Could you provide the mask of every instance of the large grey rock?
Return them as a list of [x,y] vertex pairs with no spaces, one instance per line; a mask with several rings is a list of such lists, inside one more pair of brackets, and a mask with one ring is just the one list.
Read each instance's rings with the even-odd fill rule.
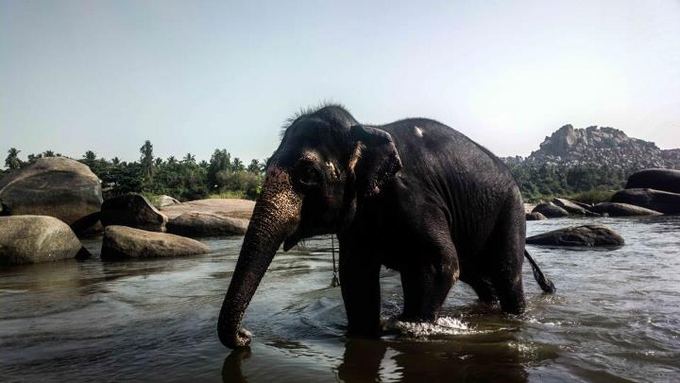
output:
[[532,212],[530,213],[526,213],[525,216],[526,221],[543,220],[547,219],[547,217],[542,214],[538,212]]
[[71,228],[65,223],[56,218],[48,216],[22,215],[0,217],[0,265],[13,265],[45,262],[76,258],[85,258],[89,255]]
[[653,168],[651,169],[645,169],[631,175],[628,179],[625,189],[643,188],[647,188],[664,191],[675,193],[680,193],[680,170],[670,169]]
[[151,204],[143,195],[136,193],[127,194],[108,199],[102,204],[100,218],[101,222],[104,226],[117,225],[132,227],[146,230],[164,232],[168,218]]
[[570,215],[567,211],[551,202],[544,202],[537,205],[532,211],[532,213],[536,212],[540,213],[546,217],[551,218],[555,218],[566,217]]
[[625,203],[634,205],[657,211],[664,214],[680,214],[680,194],[645,188],[637,188],[633,189],[625,189],[618,192],[613,196],[611,202]]
[[576,129],[570,125],[565,125],[543,141],[540,145],[539,150],[532,152],[527,159],[530,163],[549,163],[547,162],[590,164],[600,166],[604,164],[615,164],[624,168],[662,167],[667,162],[663,151],[652,142],[628,137],[623,131],[609,127],[599,127],[593,126],[582,129]]
[[573,215],[594,216],[598,215],[578,204],[574,202],[567,199],[559,198],[552,199],[552,203],[561,208],[567,211],[569,214]]
[[172,234],[147,231],[123,226],[112,225],[105,228],[102,245],[101,256],[101,260],[122,260],[132,258],[172,257],[194,255],[207,253],[210,251],[209,247],[202,243],[192,239]]
[[588,247],[611,247],[624,245],[624,239],[618,234],[606,226],[600,225],[584,225],[579,226],[564,228],[533,236],[526,239],[527,244],[551,246]]
[[609,202],[603,202],[597,204],[592,207],[593,211],[602,215],[607,215],[611,217],[639,216],[660,215],[662,213],[649,209],[625,203]]
[[161,208],[161,212],[165,214],[171,219],[185,213],[192,212],[208,213],[217,214],[229,217],[250,219],[254,208],[255,202],[250,200],[238,199],[204,199],[185,202],[168,206]]
[[167,225],[167,231],[171,233],[193,237],[224,236],[245,234],[249,223],[248,219],[228,217],[220,214],[197,212],[189,212],[181,215],[170,220]]
[[12,215],[46,215],[55,217],[79,231],[97,222],[96,215],[100,210],[102,202],[101,182],[95,174],[86,165],[65,157],[49,157],[39,159],[28,167],[14,171],[0,180],[0,199]]

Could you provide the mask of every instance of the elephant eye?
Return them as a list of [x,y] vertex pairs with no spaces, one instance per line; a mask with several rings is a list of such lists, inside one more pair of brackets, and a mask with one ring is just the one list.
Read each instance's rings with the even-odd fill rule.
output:
[[315,186],[319,184],[321,180],[321,176],[319,172],[314,165],[314,164],[306,161],[302,161],[296,168],[295,173],[295,178],[301,185],[309,187],[310,186]]

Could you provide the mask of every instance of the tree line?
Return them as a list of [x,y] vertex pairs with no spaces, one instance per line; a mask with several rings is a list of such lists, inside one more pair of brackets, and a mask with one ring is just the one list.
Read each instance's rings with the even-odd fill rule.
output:
[[[102,181],[102,188],[105,198],[132,192],[138,192],[150,195],[169,195],[184,201],[205,198],[212,195],[228,198],[241,198],[256,199],[259,194],[263,179],[265,162],[254,159],[246,166],[238,157],[232,157],[226,149],[215,149],[209,161],[197,161],[193,154],[187,153],[181,160],[171,156],[166,159],[154,156],[152,143],[148,139],[140,148],[140,161],[129,162],[121,161],[117,156],[109,160],[97,156],[93,151],[87,151],[78,161],[88,166]],[[28,166],[40,158],[63,156],[50,150],[37,154],[29,154],[26,161],[19,159],[20,150],[11,147],[5,160],[6,170],[0,169],[0,175]]]
[[[201,199],[212,194],[227,198],[232,197],[255,199],[259,194],[262,183],[265,163],[254,159],[246,166],[238,157],[233,158],[225,149],[216,149],[209,160],[197,162],[194,155],[187,153],[183,158],[178,160],[173,155],[165,159],[153,156],[153,145],[147,140],[140,148],[140,160],[133,162],[124,162],[115,157],[110,160],[99,158],[93,151],[87,151],[79,161],[89,166],[102,181],[105,198],[129,192],[139,192],[158,195],[165,194],[183,200]],[[573,196],[580,193],[589,193],[594,194],[621,189],[625,184],[628,176],[639,169],[634,167],[626,168],[613,164],[597,165],[593,164],[572,165],[507,161],[507,163],[521,190],[524,200],[531,201],[550,198],[556,196]],[[27,161],[20,160],[18,149],[11,148],[5,161],[6,172],[26,166],[40,157],[61,156],[51,151],[28,155]]]
[[578,165],[521,162],[519,163],[509,163],[508,165],[521,190],[523,198],[527,201],[533,201],[561,196],[570,197],[580,194],[593,198],[593,201],[587,200],[583,202],[596,202],[609,196],[615,191],[622,189],[625,185],[629,175],[641,169],[637,167],[623,167],[612,164],[595,164],[589,163]]

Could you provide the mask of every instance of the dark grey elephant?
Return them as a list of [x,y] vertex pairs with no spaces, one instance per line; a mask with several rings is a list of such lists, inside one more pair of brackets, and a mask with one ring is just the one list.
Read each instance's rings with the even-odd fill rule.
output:
[[[248,345],[251,334],[240,327],[244,313],[275,253],[282,243],[286,251],[304,238],[327,233],[336,233],[340,243],[340,279],[350,335],[373,336],[380,334],[380,296],[379,271],[382,264],[401,273],[404,297],[403,321],[434,321],[452,285],[458,279],[471,285],[483,302],[500,301],[502,311],[521,314],[525,306],[521,269],[525,252],[525,215],[519,190],[507,167],[490,152],[455,130],[430,119],[408,119],[381,126],[360,125],[342,106],[327,106],[298,116],[287,128],[279,147],[268,161],[265,181],[244,240],[238,261],[219,315],[218,332],[221,343],[230,348]],[[551,292],[555,289],[529,257],[536,277],[544,291]]]

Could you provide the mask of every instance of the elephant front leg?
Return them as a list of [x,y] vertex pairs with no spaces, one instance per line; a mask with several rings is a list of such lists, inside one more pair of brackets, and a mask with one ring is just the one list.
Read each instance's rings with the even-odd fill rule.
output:
[[374,337],[379,336],[381,331],[380,320],[380,289],[379,278],[380,264],[366,255],[348,254],[341,250],[340,263],[340,277],[341,289],[348,320],[348,335]]

